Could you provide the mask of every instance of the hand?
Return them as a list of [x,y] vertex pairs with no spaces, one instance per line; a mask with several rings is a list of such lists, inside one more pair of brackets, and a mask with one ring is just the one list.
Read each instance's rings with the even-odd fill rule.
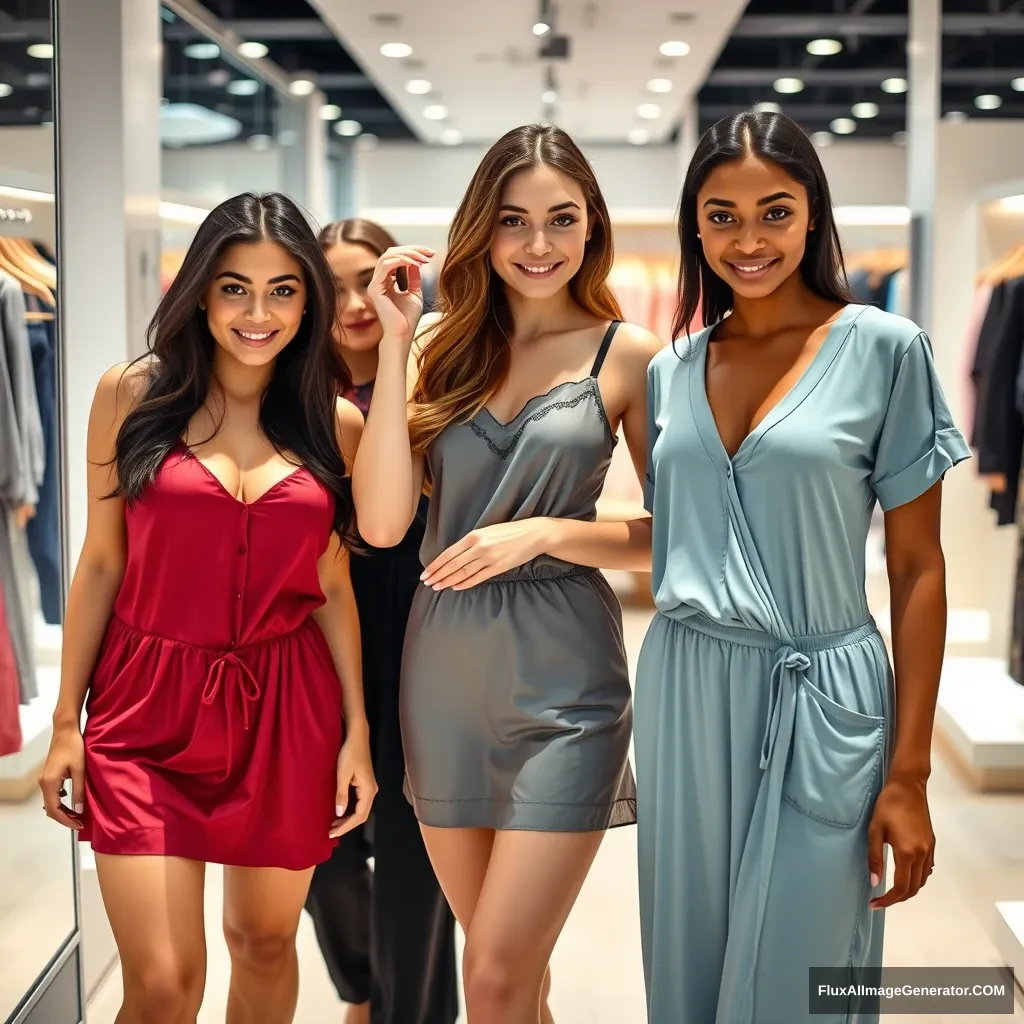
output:
[[[44,809],[48,817],[73,830],[79,831],[83,828],[85,770],[84,745],[80,729],[76,726],[54,729],[47,758],[38,780],[44,801]],[[66,784],[69,779],[72,787],[71,810],[63,803]]]
[[[435,256],[435,251],[427,247],[415,246],[391,247],[380,257],[368,287],[368,294],[374,306],[385,336],[411,344],[416,327],[423,312],[423,301],[421,269]],[[400,287],[399,274],[400,270],[406,279],[404,289]]]
[[935,840],[930,818],[924,781],[891,777],[880,793],[875,805],[869,829],[869,865],[873,886],[883,877],[883,845],[888,844],[893,852],[895,867],[893,887],[882,896],[871,901],[872,909],[882,909],[912,898],[924,885],[933,871]]
[[991,493],[1005,493],[1007,486],[1007,481],[1005,475],[1001,474],[985,474],[981,477],[986,482]]
[[497,524],[475,530],[443,552],[428,565],[421,576],[422,582],[436,590],[453,589],[459,591],[468,589],[502,573],[518,567],[543,553],[549,546],[552,520],[543,518],[532,518],[513,522]]
[[25,529],[29,521],[35,517],[36,513],[36,508],[31,505],[23,505],[16,510],[15,515],[15,521],[19,529]]
[[[374,775],[370,753],[369,733],[366,725],[354,729],[348,733],[338,759],[336,810],[337,817],[332,826],[329,834],[333,839],[342,836],[367,820],[378,787]],[[356,797],[355,809],[349,807],[353,789]]]

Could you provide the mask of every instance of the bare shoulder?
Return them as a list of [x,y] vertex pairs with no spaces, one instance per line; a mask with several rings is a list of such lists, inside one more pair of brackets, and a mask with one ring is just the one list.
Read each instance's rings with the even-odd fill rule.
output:
[[636,324],[623,322],[618,329],[611,346],[609,355],[614,353],[617,364],[630,376],[639,375],[646,377],[647,369],[652,359],[665,347],[661,339],[648,329]]
[[336,403],[336,429],[338,438],[346,451],[351,450],[357,445],[364,426],[364,418],[360,409],[354,403],[340,396]]
[[96,413],[115,422],[121,422],[143,396],[152,374],[152,364],[144,361],[120,363],[107,370],[101,377],[96,389],[93,406]]

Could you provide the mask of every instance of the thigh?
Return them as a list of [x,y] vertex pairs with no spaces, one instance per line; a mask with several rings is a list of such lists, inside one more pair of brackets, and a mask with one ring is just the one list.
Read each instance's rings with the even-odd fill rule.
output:
[[308,895],[313,869],[298,871],[276,868],[257,868],[225,867],[223,914],[225,931],[228,935],[254,940],[279,940],[292,938],[297,930],[301,913]]
[[422,826],[422,832],[425,844],[434,872],[451,909],[464,931],[468,932],[483,886],[496,836],[492,830],[479,828],[451,829]]
[[604,838],[604,832],[550,833],[531,831],[503,831],[497,833],[486,876],[466,942],[500,960],[533,958],[541,970],[545,967]]
[[96,854],[97,873],[104,905],[119,951],[126,989],[139,982],[149,987],[160,985],[185,989],[201,984],[206,965],[206,948],[203,904],[206,866],[201,862],[158,856],[120,856]]

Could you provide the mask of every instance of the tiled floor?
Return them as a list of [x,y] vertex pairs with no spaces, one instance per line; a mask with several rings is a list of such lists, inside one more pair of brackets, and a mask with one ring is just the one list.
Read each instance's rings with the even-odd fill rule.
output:
[[[1024,899],[1024,797],[979,795],[968,791],[937,759],[930,789],[932,814],[938,839],[935,875],[917,898],[888,912],[886,961],[892,965],[920,966],[987,965],[1001,962],[993,942],[996,899]],[[552,1007],[557,1024],[644,1024],[643,982],[639,949],[634,830],[620,830],[609,835],[554,955]],[[334,1024],[344,1017],[324,969],[307,919],[299,937],[302,978],[297,1024]],[[219,931],[219,877],[213,873],[209,890],[210,966],[207,997],[199,1024],[223,1024],[228,965]],[[87,1024],[111,1024],[119,1004],[119,980],[115,972],[90,1008]],[[892,1024],[962,1024],[969,1020],[1005,1020],[1009,1017],[952,1017],[906,1015],[891,1018]],[[634,660],[649,617],[641,611],[626,613],[627,642]],[[1024,1020],[1024,1010],[1019,1005],[1012,1019]]]

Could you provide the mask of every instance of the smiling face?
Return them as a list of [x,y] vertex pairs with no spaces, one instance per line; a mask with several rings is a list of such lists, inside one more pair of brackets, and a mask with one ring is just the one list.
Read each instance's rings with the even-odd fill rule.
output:
[[582,264],[590,231],[587,206],[582,189],[572,178],[547,165],[540,165],[514,174],[507,183],[502,195],[490,249],[490,259],[495,271],[508,286],[527,298],[548,298],[567,286]]
[[245,365],[262,366],[272,362],[298,333],[307,301],[307,287],[303,265],[278,243],[266,241],[257,243],[243,243],[227,247],[217,262],[203,300],[209,331],[224,354]]
[[712,270],[728,284],[738,296],[748,299],[762,298],[772,293],[799,268],[806,249],[807,234],[813,227],[807,191],[778,166],[753,155],[737,160],[723,163],[709,174],[697,197],[697,220],[705,256]]
[[341,241],[332,246],[324,253],[335,275],[338,289],[337,309],[341,332],[339,340],[342,350],[357,352],[367,351],[376,347],[380,342],[383,332],[372,303],[367,297],[367,289],[377,263],[377,256],[365,245]]

